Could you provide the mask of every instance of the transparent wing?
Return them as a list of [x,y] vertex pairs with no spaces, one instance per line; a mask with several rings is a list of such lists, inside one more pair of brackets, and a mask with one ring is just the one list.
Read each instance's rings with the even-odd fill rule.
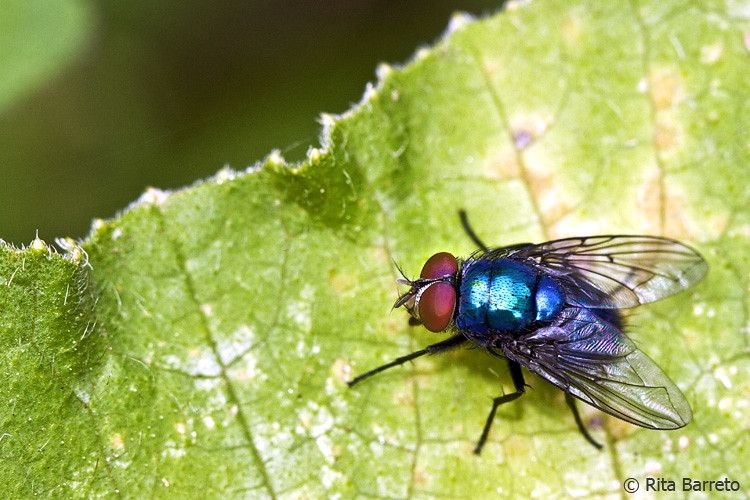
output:
[[679,389],[658,366],[633,344],[622,332],[584,308],[570,307],[563,311],[553,325],[510,340],[504,338],[498,346],[509,359],[513,360],[567,392],[592,406],[630,423],[651,429],[676,429],[684,426],[693,419],[690,406]]
[[529,261],[543,272],[558,277],[565,286],[567,298],[577,305],[598,308],[629,308],[670,296],[699,282],[707,273],[708,265],[699,253],[685,244],[666,238],[647,236],[594,236],[562,239],[535,245],[516,246],[487,251],[486,257],[498,256]]

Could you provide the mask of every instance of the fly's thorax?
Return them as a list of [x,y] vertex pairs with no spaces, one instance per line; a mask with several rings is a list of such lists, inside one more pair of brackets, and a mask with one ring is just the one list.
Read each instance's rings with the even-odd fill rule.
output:
[[537,268],[509,258],[490,259],[479,258],[466,262],[461,270],[458,298],[458,311],[455,323],[460,330],[482,335],[495,331],[518,333],[526,330],[532,325],[542,325],[550,322],[561,312],[565,299],[564,292],[554,277],[541,274]]

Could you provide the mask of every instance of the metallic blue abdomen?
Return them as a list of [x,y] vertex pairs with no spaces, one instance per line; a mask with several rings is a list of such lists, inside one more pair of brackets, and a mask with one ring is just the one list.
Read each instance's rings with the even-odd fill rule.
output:
[[510,259],[485,259],[468,260],[461,271],[462,276],[460,285],[456,323],[459,330],[481,334],[491,330],[511,332],[523,330],[530,325],[551,321],[562,309],[564,302],[564,292],[553,278],[541,274],[534,268]]

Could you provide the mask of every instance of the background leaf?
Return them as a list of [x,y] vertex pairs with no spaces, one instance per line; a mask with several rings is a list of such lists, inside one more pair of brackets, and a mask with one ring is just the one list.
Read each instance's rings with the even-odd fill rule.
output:
[[[243,169],[278,147],[287,160],[299,161],[319,134],[319,112],[342,113],[361,97],[363,88],[381,61],[403,61],[418,47],[439,38],[452,12],[466,10],[478,14],[498,9],[498,0],[431,0],[429,10],[417,2],[327,0],[299,0],[292,2],[218,0],[208,3],[177,0],[132,0],[124,3],[105,0],[75,0],[53,4],[7,0],[4,5],[0,36],[0,94],[5,81],[14,80],[20,93],[5,106],[0,98],[0,196],[8,208],[2,211],[2,238],[15,244],[27,243],[36,232],[45,240],[61,234],[81,239],[89,232],[93,214],[108,219],[140,195],[146,185],[173,190],[214,174],[223,165]],[[16,65],[35,69],[33,79],[14,79]],[[70,15],[80,10],[86,15]]]
[[0,67],[4,68],[0,75],[0,111],[19,100],[23,95],[35,90],[53,75],[65,67],[84,45],[91,33],[93,23],[89,5],[86,1],[76,0],[50,4],[36,4],[15,0],[5,0],[3,4],[3,15],[0,21]]
[[[117,219],[97,222],[89,238],[60,257],[38,240],[24,251],[3,246],[0,274],[5,282],[0,309],[7,383],[0,423],[3,490],[23,497],[37,492],[84,498],[118,492],[127,496],[392,497],[584,496],[618,495],[627,477],[716,480],[726,477],[747,485],[748,441],[748,217],[748,83],[748,15],[735,3],[657,2],[547,2],[512,5],[508,11],[474,24],[456,16],[447,37],[403,68],[380,67],[378,84],[344,117],[324,117],[323,145],[299,165],[286,165],[277,153],[247,172],[222,171],[214,178],[174,193],[150,190]],[[662,234],[695,244],[710,261],[710,276],[692,291],[641,309],[629,319],[633,338],[682,388],[694,408],[694,422],[677,432],[647,431],[584,408],[584,419],[607,448],[598,454],[580,437],[560,391],[529,375],[532,392],[500,410],[481,458],[471,455],[493,397],[512,388],[504,363],[475,350],[460,350],[397,368],[348,390],[346,379],[441,338],[420,328],[408,328],[403,311],[387,312],[396,295],[394,260],[413,276],[430,254],[444,249],[463,256],[474,249],[458,223],[456,209],[465,207],[480,237],[497,245],[574,235],[612,232]]]

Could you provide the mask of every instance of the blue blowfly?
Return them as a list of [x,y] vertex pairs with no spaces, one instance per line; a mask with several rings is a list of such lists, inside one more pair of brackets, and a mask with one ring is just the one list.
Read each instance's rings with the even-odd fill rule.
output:
[[650,429],[678,429],[692,420],[692,411],[683,394],[667,375],[622,332],[623,320],[621,311],[673,295],[698,283],[707,273],[708,265],[699,253],[683,243],[663,237],[631,235],[612,235],[566,238],[539,244],[525,243],[491,249],[480,240],[470,226],[464,211],[458,211],[464,230],[480,248],[464,260],[444,251],[428,258],[417,280],[399,279],[399,283],[411,287],[395,302],[394,309],[404,305],[415,321],[433,332],[448,331],[451,337],[362,374],[347,383],[350,387],[378,373],[426,354],[435,354],[461,345],[467,342],[507,360],[515,392],[496,397],[474,452],[479,454],[486,441],[498,407],[522,396],[526,390],[522,366],[562,389],[580,432],[595,448],[602,448],[588,433],[582,422],[573,397],[626,422]]

